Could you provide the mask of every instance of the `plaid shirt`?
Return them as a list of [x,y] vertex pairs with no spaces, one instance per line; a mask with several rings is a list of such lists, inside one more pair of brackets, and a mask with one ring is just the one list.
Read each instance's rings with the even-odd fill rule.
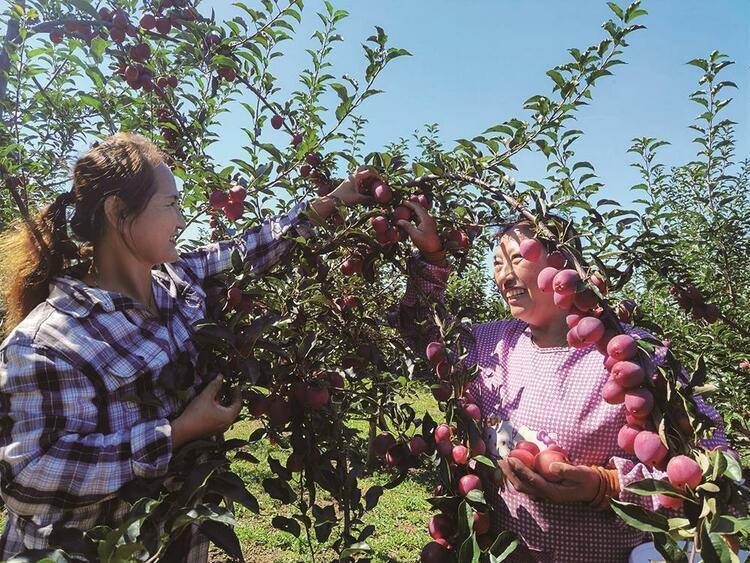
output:
[[[171,423],[203,382],[194,379],[182,401],[158,384],[160,374],[179,359],[194,362],[198,352],[191,338],[193,323],[206,316],[206,293],[203,286],[205,279],[230,267],[232,249],[244,247],[245,258],[259,273],[277,263],[295,243],[284,236],[292,227],[297,235],[309,236],[309,223],[299,216],[307,204],[299,203],[288,215],[275,217],[243,233],[237,240],[215,243],[181,255],[179,260],[152,271],[153,291],[161,319],[153,318],[142,305],[124,295],[93,288],[66,274],[52,280],[49,298],[33,310],[8,336],[0,346],[0,495],[8,508],[8,517],[0,546],[0,561],[24,549],[45,549],[54,524],[86,530],[96,525],[119,523],[131,506],[117,497],[118,490],[133,479],[162,476],[167,470],[172,454]],[[208,553],[205,540],[199,550]]]

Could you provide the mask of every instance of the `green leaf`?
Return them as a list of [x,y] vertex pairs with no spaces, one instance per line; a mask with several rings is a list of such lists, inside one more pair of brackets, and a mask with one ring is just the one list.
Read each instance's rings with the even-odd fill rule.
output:
[[562,75],[558,71],[554,70],[550,70],[546,72],[549,77],[553,79],[557,86],[561,88],[565,86],[566,82]]
[[669,483],[663,480],[648,478],[633,483],[625,488],[627,491],[640,496],[648,496],[656,494],[663,494],[674,497],[690,500],[689,497],[683,495]]
[[616,514],[627,524],[643,532],[651,532],[655,533],[662,532],[667,532],[669,528],[668,520],[663,516],[648,510],[636,504],[619,501],[612,499],[611,505]]
[[505,560],[517,549],[520,544],[519,539],[512,533],[508,531],[502,531],[495,540],[489,550],[489,558],[491,563],[500,563]]
[[624,13],[621,7],[614,2],[606,2],[609,7],[621,21],[624,19]]
[[71,4],[80,10],[87,13],[92,16],[98,20],[99,16],[97,11],[91,4],[89,0],[69,0],[70,4]]

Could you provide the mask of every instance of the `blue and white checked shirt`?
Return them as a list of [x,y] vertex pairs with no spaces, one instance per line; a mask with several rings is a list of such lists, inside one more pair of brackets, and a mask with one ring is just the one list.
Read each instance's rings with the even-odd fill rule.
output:
[[[162,476],[167,470],[172,455],[171,422],[187,404],[157,384],[161,373],[179,358],[195,361],[198,352],[191,338],[193,323],[206,316],[206,293],[203,286],[205,279],[230,267],[232,249],[244,246],[245,256],[256,272],[264,272],[278,262],[295,243],[284,236],[292,228],[297,235],[310,236],[310,223],[300,217],[307,203],[297,204],[287,215],[274,217],[242,234],[239,240],[215,243],[181,255],[178,261],[153,270],[153,290],[161,319],[153,318],[142,305],[123,295],[91,287],[74,277],[60,276],[52,280],[49,298],[33,310],[8,336],[0,346],[0,495],[8,508],[8,518],[0,543],[0,561],[22,550],[46,548],[54,523],[85,530],[97,525],[119,523],[128,512],[130,505],[117,497],[118,490],[133,479]],[[202,382],[196,376],[186,395],[191,399]],[[132,401],[155,396],[159,401]],[[203,541],[202,552],[208,551]]]

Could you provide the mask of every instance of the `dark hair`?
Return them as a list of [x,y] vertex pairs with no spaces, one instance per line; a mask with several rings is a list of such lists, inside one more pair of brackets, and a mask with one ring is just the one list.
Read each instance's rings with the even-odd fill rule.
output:
[[[6,309],[4,328],[7,333],[49,296],[49,283],[66,268],[89,258],[106,230],[104,203],[109,196],[117,196],[123,206],[123,214],[119,217],[118,229],[129,219],[131,223],[145,208],[155,192],[154,169],[164,161],[164,156],[156,146],[143,136],[130,133],[117,133],[93,145],[75,164],[72,171],[72,191],[60,195],[31,221],[16,221],[0,238],[0,253],[3,257],[1,278]],[[68,223],[66,210],[71,205],[75,211]],[[81,244],[74,243],[68,231],[68,227]]]
[[[583,251],[582,244],[579,235],[572,222],[558,215],[547,213],[543,218],[547,226],[559,241],[573,246],[580,255]],[[530,231],[535,232],[537,228],[535,222],[520,213],[516,218],[511,218],[501,224],[494,237],[499,240],[502,236],[515,227],[527,227]],[[545,241],[545,245],[548,251],[553,250],[552,245]]]

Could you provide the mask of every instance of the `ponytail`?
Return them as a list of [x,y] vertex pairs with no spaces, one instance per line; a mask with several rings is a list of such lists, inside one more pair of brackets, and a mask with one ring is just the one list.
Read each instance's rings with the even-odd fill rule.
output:
[[4,300],[7,307],[4,322],[4,332],[17,325],[30,311],[49,296],[49,282],[79,256],[77,247],[71,240],[67,232],[66,207],[76,200],[72,192],[60,195],[35,218],[31,221],[19,220],[0,236],[0,254],[3,258],[0,273],[0,277],[4,290]]
[[[73,188],[70,192],[61,194],[33,219],[16,221],[9,229],[0,235],[0,284],[6,309],[1,333],[8,333],[38,305],[47,299],[51,282],[66,269],[89,258],[106,228],[104,202],[109,196],[116,195],[124,205],[124,216],[135,217],[145,208],[154,192],[154,168],[164,162],[164,156],[150,141],[140,135],[129,133],[117,133],[93,145],[73,166]],[[84,244],[79,247],[71,238],[69,230]],[[74,213],[68,222],[67,207],[74,207]]]

